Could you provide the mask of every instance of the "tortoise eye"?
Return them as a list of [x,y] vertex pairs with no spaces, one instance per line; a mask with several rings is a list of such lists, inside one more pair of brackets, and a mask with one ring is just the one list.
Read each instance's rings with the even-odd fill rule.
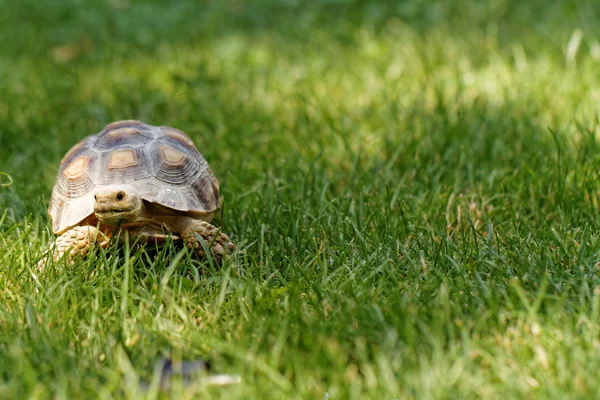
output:
[[94,200],[97,201],[97,195],[94,195]]
[[123,200],[125,196],[123,192],[118,192],[116,196],[117,201],[121,201]]

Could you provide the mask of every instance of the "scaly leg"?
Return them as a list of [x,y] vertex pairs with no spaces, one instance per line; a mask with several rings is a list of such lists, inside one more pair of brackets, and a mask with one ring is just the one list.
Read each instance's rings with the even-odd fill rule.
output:
[[[81,257],[87,255],[95,242],[106,238],[104,234],[95,227],[91,226],[76,226],[60,235],[50,247],[50,251],[55,262],[67,253],[71,260],[77,257]],[[39,269],[43,270],[47,260],[44,257],[38,264]]]
[[198,256],[202,257],[206,256],[203,245],[199,242],[198,237],[202,238],[205,242],[207,248],[212,248],[213,256],[220,262],[225,255],[232,252],[235,246],[230,240],[228,236],[220,231],[219,229],[207,222],[190,218],[185,221],[186,228],[180,233],[183,239],[185,244],[188,248],[193,249]]

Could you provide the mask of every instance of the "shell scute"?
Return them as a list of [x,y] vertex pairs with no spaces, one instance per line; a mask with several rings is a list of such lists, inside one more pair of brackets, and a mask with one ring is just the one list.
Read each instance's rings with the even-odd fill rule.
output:
[[153,162],[148,158],[148,154],[140,147],[134,148],[116,148],[111,151],[108,151],[101,154],[101,166],[98,170],[94,171],[95,181],[99,185],[105,185],[113,183],[125,183],[152,178],[154,174],[153,167]]
[[178,141],[189,147],[194,148],[195,148],[194,142],[193,142],[189,136],[182,131],[179,130],[175,128],[169,127],[164,127],[163,125],[162,129],[169,137],[173,138]]
[[180,167],[184,165],[186,159],[188,158],[184,153],[166,146],[161,146],[160,148],[161,156],[163,163],[171,167],[176,167],[174,168]]
[[60,172],[56,182],[55,189],[62,197],[73,198],[79,197],[89,192],[94,187],[94,183],[89,176],[88,172],[94,163],[94,159],[89,151],[87,155],[81,155],[71,162],[64,165]]
[[201,164],[197,158],[191,156],[180,149],[176,149],[168,145],[160,144],[154,151],[153,159],[157,168],[155,175],[157,179],[167,184],[178,185],[182,185],[186,183],[191,183],[201,167]]
[[100,136],[101,135],[110,131],[119,129],[124,128],[138,128],[142,129],[148,126],[141,121],[137,120],[120,120],[107,124],[104,129],[100,132]]
[[115,149],[126,146],[131,147],[143,146],[145,144],[154,140],[155,136],[151,131],[138,125],[127,126],[116,125],[116,128],[112,129],[105,128],[99,135],[98,133],[94,146],[96,149],[105,151]]
[[89,157],[82,155],[73,161],[69,163],[65,169],[64,168],[63,175],[69,180],[76,180],[82,177],[85,172],[85,169],[89,161]]
[[137,158],[135,150],[129,149],[125,149],[123,150],[117,150],[110,153],[108,164],[108,169],[119,169],[137,166],[138,164]]
[[218,182],[214,176],[214,175],[207,165],[206,168],[202,169],[196,177],[191,182],[191,187],[195,196],[205,209],[216,209],[219,205],[219,187]]

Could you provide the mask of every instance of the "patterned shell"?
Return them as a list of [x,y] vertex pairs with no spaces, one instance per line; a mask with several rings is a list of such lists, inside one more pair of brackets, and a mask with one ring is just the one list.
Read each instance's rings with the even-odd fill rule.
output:
[[195,147],[191,139],[184,133],[174,128],[151,126],[139,121],[115,121],[107,126],[99,133],[88,137],[70,149],[61,162],[60,168],[52,194],[49,210],[54,233],[59,234],[78,224],[93,213],[94,197],[95,190],[104,185],[124,183],[134,186],[139,192],[143,199],[193,216],[200,216],[212,213],[219,207],[219,184],[204,158]]

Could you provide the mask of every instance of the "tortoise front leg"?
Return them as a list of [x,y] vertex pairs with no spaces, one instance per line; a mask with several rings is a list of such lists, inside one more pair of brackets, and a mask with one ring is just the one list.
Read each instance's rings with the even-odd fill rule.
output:
[[220,262],[225,255],[232,252],[235,247],[227,235],[223,233],[216,227],[205,221],[197,220],[192,218],[188,218],[183,222],[184,228],[182,230],[181,235],[186,246],[194,251],[198,256],[202,257],[206,256],[203,245],[199,242],[199,238],[203,239],[207,248],[212,249],[213,256]]
[[[81,257],[87,255],[95,242],[105,239],[105,235],[95,227],[87,225],[85,226],[76,226],[60,235],[50,247],[50,251],[54,261],[58,261],[63,255],[68,254],[69,259],[73,260],[76,257]],[[38,266],[42,271],[46,263],[46,259],[44,258],[38,263]]]

